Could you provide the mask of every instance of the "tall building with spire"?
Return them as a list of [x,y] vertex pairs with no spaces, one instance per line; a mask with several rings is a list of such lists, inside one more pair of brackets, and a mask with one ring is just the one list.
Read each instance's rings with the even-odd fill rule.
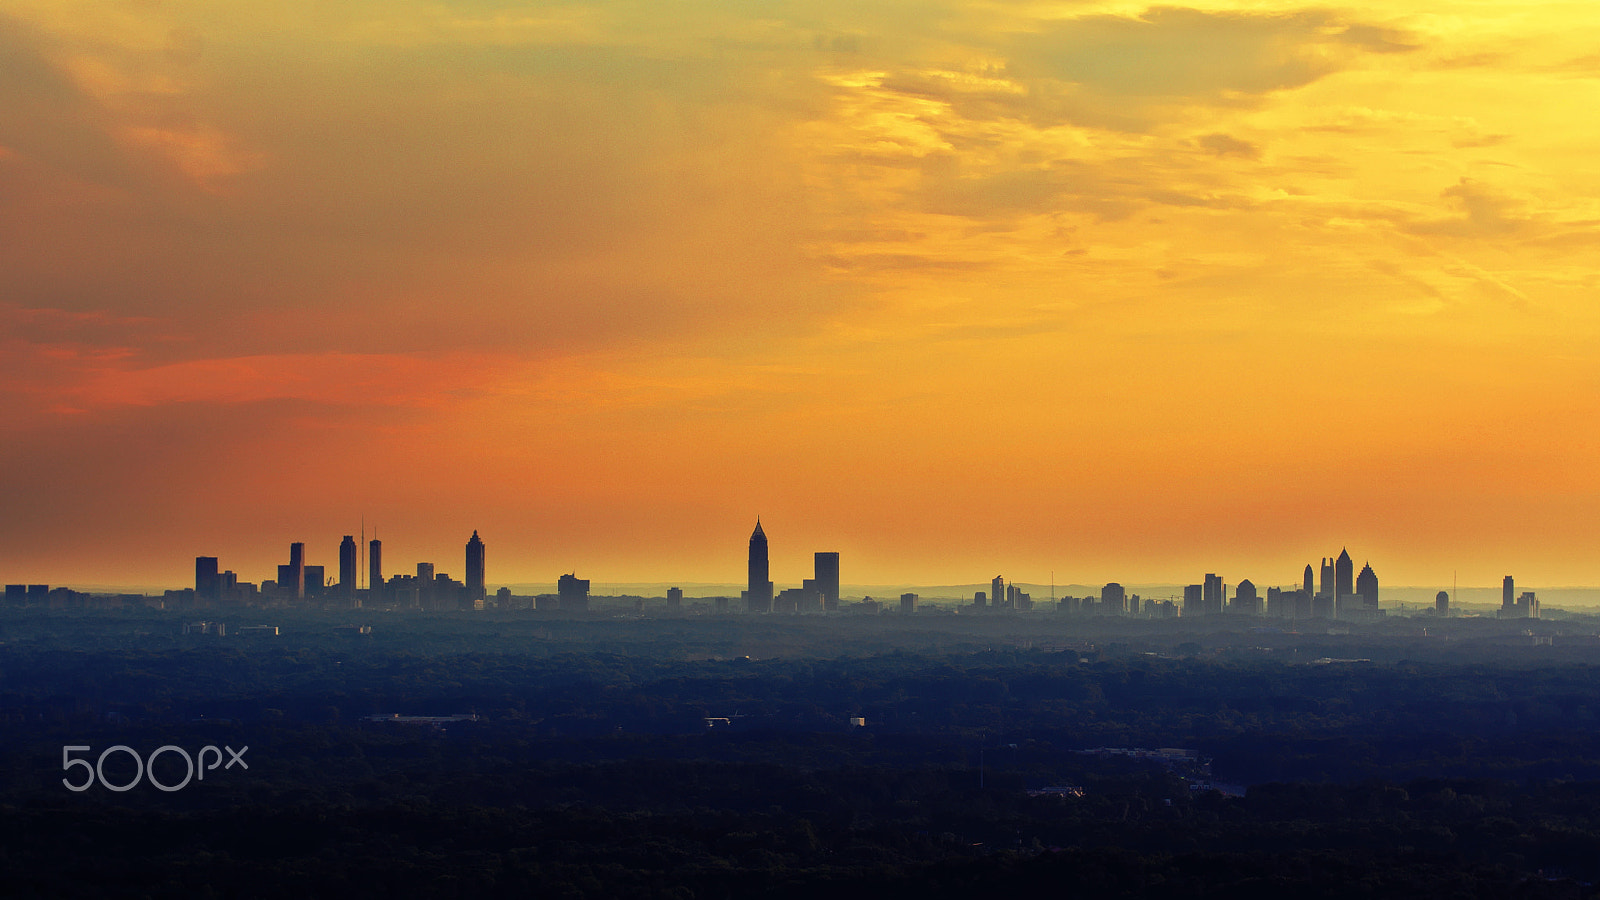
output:
[[1335,562],[1335,596],[1338,601],[1355,594],[1353,560],[1349,555],[1347,549],[1342,549],[1340,555]]
[[747,610],[751,612],[771,612],[773,595],[773,585],[769,577],[769,551],[767,538],[759,520],[749,540],[748,549],[748,589],[746,593]]
[[475,529],[465,548],[465,580],[467,595],[465,602],[466,607],[479,609],[483,608],[486,595],[485,566],[485,546]]

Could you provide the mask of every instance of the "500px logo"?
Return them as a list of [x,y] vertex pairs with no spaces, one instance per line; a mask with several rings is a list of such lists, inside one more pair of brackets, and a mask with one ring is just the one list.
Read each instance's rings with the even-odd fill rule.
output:
[[[193,778],[203,781],[206,772],[222,766],[225,771],[236,764],[245,769],[250,768],[242,757],[249,749],[247,745],[236,751],[229,747],[225,748],[230,757],[223,767],[223,751],[213,745],[203,746],[197,754],[198,761],[182,748],[175,745],[164,745],[151,752],[147,758],[141,758],[135,750],[125,745],[114,745],[103,750],[93,765],[87,759],[73,758],[72,753],[92,751],[89,745],[68,745],[63,747],[63,771],[71,772],[74,767],[82,766],[86,771],[82,783],[75,783],[66,776],[61,781],[70,791],[79,792],[87,790],[97,782],[107,789],[116,792],[128,791],[146,778],[159,790],[171,792],[185,788]],[[182,781],[175,784],[164,784],[156,777],[155,764],[158,758],[169,753],[177,753],[188,767]],[[107,779],[105,770],[107,758],[117,752],[126,753],[138,767],[133,778],[124,784],[115,784]],[[208,752],[213,755],[210,765],[206,765]]]

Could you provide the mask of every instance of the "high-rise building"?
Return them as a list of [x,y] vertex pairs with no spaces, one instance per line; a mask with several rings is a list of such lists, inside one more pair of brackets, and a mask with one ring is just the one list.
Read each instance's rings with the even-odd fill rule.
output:
[[1207,573],[1204,580],[1204,591],[1202,611],[1205,615],[1216,615],[1222,613],[1225,594],[1225,586],[1220,575]]
[[373,597],[381,597],[385,595],[385,584],[383,575],[381,545],[381,541],[375,538],[369,542],[368,560],[369,570],[368,591]]
[[1510,616],[1515,608],[1515,593],[1514,578],[1510,575],[1505,575],[1503,581],[1502,615]]
[[485,546],[475,529],[465,548],[465,581],[467,594],[466,605],[480,609],[487,594],[485,576]]
[[1337,601],[1355,595],[1353,561],[1346,550],[1342,549],[1340,555],[1335,563],[1335,580],[1336,584],[1335,595]]
[[418,605],[425,609],[434,609],[434,594],[436,585],[435,570],[435,564],[419,562],[416,566],[415,585],[418,595],[417,599]]
[[339,548],[339,574],[338,595],[341,599],[351,603],[355,601],[358,575],[358,548],[353,535],[344,535]]
[[1436,614],[1441,617],[1449,617],[1449,612],[1450,596],[1447,592],[1440,590],[1436,596]]
[[900,611],[907,614],[915,612],[919,597],[916,593],[903,593],[900,598]]
[[197,601],[205,600],[215,602],[220,599],[219,559],[215,557],[197,557],[195,563],[195,596]]
[[1261,614],[1260,599],[1255,585],[1248,579],[1244,579],[1236,586],[1236,595],[1233,602],[1231,611],[1239,614],[1256,616]]
[[1107,583],[1100,591],[1100,605],[1102,613],[1108,615],[1124,615],[1126,611],[1126,598],[1125,589],[1118,583]]
[[1361,605],[1368,611],[1377,610],[1379,606],[1379,587],[1378,580],[1370,564],[1366,563],[1356,581],[1356,592],[1362,599]]
[[1006,599],[1005,582],[1002,576],[997,575],[992,579],[990,596],[991,600],[991,605],[996,608],[1000,608],[1006,605]]
[[[289,575],[291,582],[289,588],[293,593],[294,599],[303,600],[306,594],[304,542],[295,542],[290,545]],[[284,587],[280,581],[280,589]]]
[[1330,610],[1332,602],[1336,595],[1334,566],[1331,558],[1324,557],[1321,562],[1319,587],[1318,596],[1325,596],[1328,600]]
[[840,593],[840,553],[833,551],[814,553],[814,577],[816,589],[822,593],[824,611],[836,611],[839,605]]
[[773,586],[769,576],[769,550],[767,538],[759,520],[749,540],[748,549],[748,589],[746,593],[747,610],[751,612],[771,612],[773,597]]
[[1314,575],[1312,566],[1307,564],[1304,571],[1303,584],[1302,588],[1308,598],[1314,595]]
[[1181,616],[1188,617],[1197,616],[1203,614],[1203,585],[1197,584],[1185,586]]
[[589,597],[590,581],[585,579],[579,579],[574,573],[561,575],[558,581],[559,608],[563,611],[587,611],[589,607]]
[[672,587],[668,589],[666,597],[668,608],[675,611],[681,609],[683,597],[683,590],[679,587]]

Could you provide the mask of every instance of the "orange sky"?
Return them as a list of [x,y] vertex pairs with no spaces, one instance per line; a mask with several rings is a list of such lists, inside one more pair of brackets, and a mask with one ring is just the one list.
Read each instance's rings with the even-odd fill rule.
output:
[[740,581],[753,518],[764,519],[780,586],[808,576],[812,550],[841,550],[846,582],[1105,581],[1193,583],[1207,571],[1277,585],[1344,545],[1388,584],[1567,584],[1600,584],[1600,166],[1600,8],[1587,0],[1391,0],[1324,7],[1260,0],[1158,6],[1121,2],[467,2],[233,3],[0,1],[0,581],[185,584],[200,553],[258,582],[298,539],[331,570],[340,536],[375,521],[392,572],[429,559],[456,576],[472,529],[488,543],[490,581],[549,581],[565,570],[600,581]]

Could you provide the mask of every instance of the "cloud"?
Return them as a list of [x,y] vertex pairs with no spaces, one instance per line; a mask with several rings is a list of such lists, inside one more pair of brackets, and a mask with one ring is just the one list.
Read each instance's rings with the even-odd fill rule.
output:
[[1139,17],[1096,15],[1060,20],[1014,41],[1013,68],[1023,77],[1048,77],[1081,84],[1106,95],[1137,97],[1182,97],[1215,102],[1230,96],[1254,96],[1303,86],[1351,64],[1355,52],[1402,52],[1416,48],[1396,32],[1369,24],[1344,22],[1334,13],[1314,10],[1278,14],[1216,13],[1180,7],[1155,7]]
[[1236,156],[1252,159],[1258,158],[1260,154],[1260,148],[1255,144],[1221,133],[1212,133],[1200,137],[1197,142],[1200,147],[1208,152],[1218,156]]
[[1463,177],[1457,184],[1443,190],[1439,195],[1460,211],[1458,215],[1414,221],[1403,225],[1404,229],[1415,234],[1444,235],[1466,237],[1502,237],[1521,232],[1529,223],[1528,219],[1516,214],[1519,204],[1511,198],[1495,191],[1480,182]]

